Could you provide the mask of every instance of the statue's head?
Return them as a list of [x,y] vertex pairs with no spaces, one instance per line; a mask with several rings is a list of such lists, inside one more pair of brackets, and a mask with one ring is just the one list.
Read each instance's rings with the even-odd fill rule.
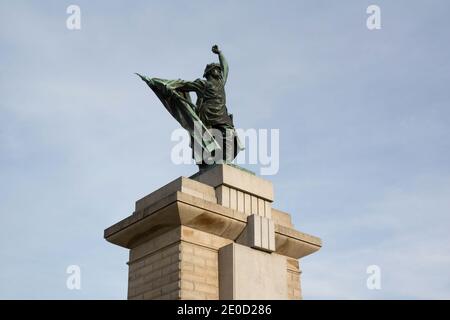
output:
[[221,77],[221,68],[219,64],[217,63],[210,63],[205,67],[205,71],[204,72],[203,77],[208,78],[208,76],[210,76],[217,79]]

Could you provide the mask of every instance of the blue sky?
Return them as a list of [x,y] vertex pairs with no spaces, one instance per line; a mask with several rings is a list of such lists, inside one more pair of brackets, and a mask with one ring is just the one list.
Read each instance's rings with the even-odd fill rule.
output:
[[[391,299],[450,298],[450,92],[447,87],[450,81],[448,1],[265,1],[95,1],[0,1],[0,262],[0,298],[126,299],[127,251],[104,241],[102,230],[132,213],[134,201],[181,175],[190,176],[197,167],[170,163],[171,134],[178,126],[149,89],[134,76],[134,72],[166,78],[194,79],[201,76],[204,66],[215,59],[209,48],[217,42],[231,64],[226,93],[229,107],[239,128],[280,128],[280,171],[269,178],[275,185],[275,207],[291,213],[296,229],[322,237],[325,246],[318,253],[301,260],[303,294],[306,299]],[[81,6],[82,30],[72,32],[66,28],[66,7],[72,3]],[[366,7],[372,3],[381,6],[382,30],[370,31],[366,28]],[[375,264],[382,269],[381,291],[366,289],[366,267]],[[80,265],[82,274],[82,290],[66,289],[67,265]]]

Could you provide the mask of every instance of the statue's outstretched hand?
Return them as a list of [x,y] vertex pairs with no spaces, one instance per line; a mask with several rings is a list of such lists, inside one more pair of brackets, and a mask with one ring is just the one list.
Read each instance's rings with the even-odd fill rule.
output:
[[216,45],[215,44],[212,48],[212,52],[216,54],[220,54],[220,51],[218,46]]

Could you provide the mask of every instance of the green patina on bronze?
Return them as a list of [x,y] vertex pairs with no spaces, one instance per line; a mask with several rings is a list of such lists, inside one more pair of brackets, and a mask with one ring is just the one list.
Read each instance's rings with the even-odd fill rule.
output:
[[[169,80],[157,78],[150,78],[136,73],[153,91],[161,101],[170,114],[179,122],[181,126],[189,132],[192,138],[191,146],[198,145],[202,147],[198,150],[206,151],[210,155],[220,152],[223,163],[230,163],[243,148],[235,131],[232,115],[228,113],[226,102],[225,85],[227,80],[229,68],[226,60],[223,54],[216,45],[212,47],[212,52],[219,56],[219,64],[215,63],[208,64],[205,69],[203,76],[206,80],[200,78],[193,81],[175,80]],[[195,104],[191,101],[189,92],[195,92],[197,96],[197,100]],[[222,141],[217,141],[217,135],[213,134],[212,129],[215,129],[222,133],[221,137]],[[202,161],[197,161],[201,169],[208,166]]]

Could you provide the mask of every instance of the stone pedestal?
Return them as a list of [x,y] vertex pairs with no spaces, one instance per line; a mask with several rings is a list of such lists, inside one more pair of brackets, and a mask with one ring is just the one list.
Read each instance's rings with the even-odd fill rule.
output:
[[320,249],[322,243],[319,238],[299,232],[293,228],[290,215],[272,208],[274,198],[272,183],[249,172],[227,165],[218,165],[204,172],[196,174],[189,178],[181,177],[136,202],[135,210],[133,214],[105,230],[104,236],[107,241],[129,249],[129,274],[128,299],[301,299],[299,259]]

